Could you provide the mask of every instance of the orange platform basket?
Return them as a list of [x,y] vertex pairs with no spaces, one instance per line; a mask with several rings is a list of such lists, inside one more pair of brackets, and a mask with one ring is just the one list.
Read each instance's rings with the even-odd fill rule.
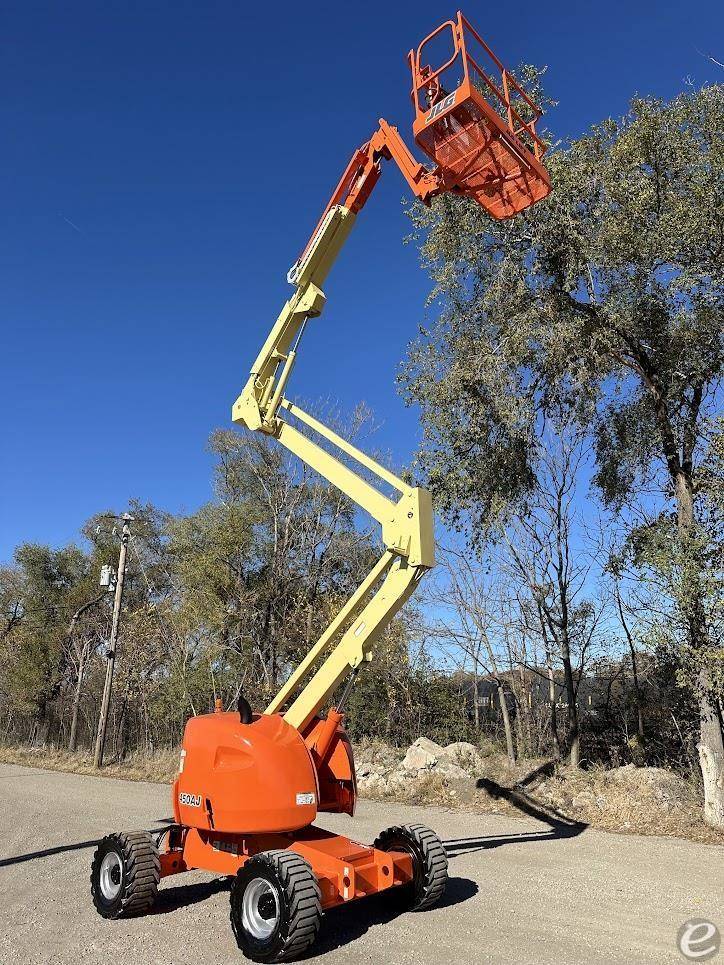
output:
[[[458,11],[456,21],[448,20],[426,37],[416,50],[408,54],[413,79],[412,98],[415,111],[413,130],[416,143],[437,164],[446,188],[473,198],[497,219],[509,218],[547,196],[551,189],[549,177],[541,161],[546,146],[536,132],[536,123],[542,113],[462,14]],[[478,61],[485,63],[487,73]]]

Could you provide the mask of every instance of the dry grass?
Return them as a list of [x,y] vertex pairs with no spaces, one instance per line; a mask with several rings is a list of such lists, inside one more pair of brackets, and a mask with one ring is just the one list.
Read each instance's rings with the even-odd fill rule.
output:
[[[665,769],[629,766],[608,770],[598,766],[586,771],[554,766],[543,760],[526,760],[512,766],[505,754],[495,753],[485,756],[479,769],[471,772],[468,780],[451,779],[433,770],[402,782],[388,781],[365,788],[362,795],[377,799],[464,809],[476,812],[534,816],[553,824],[581,824],[612,832],[679,837],[703,843],[724,845],[724,835],[705,824],[702,819],[702,798],[699,786]],[[376,770],[389,774],[401,756],[392,758],[380,747],[371,758],[368,748],[360,748],[358,759],[373,762]]]
[[702,820],[702,799],[700,790],[693,782],[665,769],[629,766],[609,770],[597,766],[585,771],[561,768],[533,791],[551,806],[576,819],[604,830],[652,835],[677,836],[706,843],[724,844],[724,835],[707,826]]
[[[151,754],[132,753],[122,762],[110,760],[105,763],[101,772],[103,776],[126,780],[161,783],[172,783],[178,770],[180,752],[176,749],[164,749]],[[84,749],[74,754],[59,748],[0,746],[0,762],[19,764],[32,767],[84,774],[98,775],[98,771],[93,767],[93,753]]]

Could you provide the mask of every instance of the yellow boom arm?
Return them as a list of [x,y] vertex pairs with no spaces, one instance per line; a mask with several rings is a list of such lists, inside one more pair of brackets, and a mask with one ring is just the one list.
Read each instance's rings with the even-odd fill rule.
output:
[[[377,564],[325,630],[264,712],[276,713],[289,704],[283,718],[300,730],[316,715],[338,685],[352,670],[373,659],[375,641],[413,592],[424,572],[434,565],[434,527],[430,494],[420,487],[413,488],[283,396],[295,361],[298,345],[308,319],[320,315],[326,300],[321,288],[354,223],[355,214],[343,204],[329,206],[302,257],[289,274],[297,289],[283,308],[253,366],[248,380],[232,411],[233,421],[272,436],[381,523],[385,551]],[[400,494],[398,500],[391,500],[339,458],[307,437],[289,418],[307,428]]]
[[[495,218],[508,218],[549,195],[550,179],[540,160],[546,146],[534,129],[541,112],[459,11],[455,22],[449,20],[430,34],[408,57],[413,77],[414,133],[416,142],[436,164],[431,170],[418,162],[396,129],[382,118],[372,137],[353,154],[312,235],[287,278],[297,289],[281,312],[253,366],[248,381],[233,408],[233,420],[274,437],[381,523],[385,552],[372,572],[347,602],[266,710],[275,713],[291,700],[284,719],[303,730],[345,675],[373,656],[374,642],[415,588],[424,571],[434,565],[433,516],[428,492],[408,485],[283,397],[307,320],[320,315],[326,299],[321,288],[359,213],[379,178],[383,159],[394,161],[414,196],[427,205],[435,195],[450,191],[472,199]],[[401,494],[394,502],[337,457],[308,438],[296,426],[300,423]],[[427,45],[449,28],[453,44],[452,59],[434,70],[427,62]],[[471,36],[500,72],[500,86],[488,76],[466,50]],[[454,90],[442,86],[454,62],[461,75]],[[533,119],[524,122],[516,108],[515,97],[521,97]]]

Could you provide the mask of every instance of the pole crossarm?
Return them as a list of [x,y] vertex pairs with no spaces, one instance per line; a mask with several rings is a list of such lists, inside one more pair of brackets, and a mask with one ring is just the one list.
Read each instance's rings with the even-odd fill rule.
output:
[[[231,412],[233,421],[271,436],[380,523],[385,551],[375,567],[326,628],[321,636],[264,712],[277,713],[297,694],[283,716],[301,731],[318,712],[344,677],[363,663],[372,659],[374,644],[414,590],[425,571],[434,565],[434,524],[430,494],[422,488],[410,486],[385,467],[285,397],[284,393],[296,360],[298,347],[308,320],[320,316],[326,300],[321,287],[350,232],[356,216],[379,178],[381,158],[393,158],[417,196],[425,201],[440,188],[439,179],[415,160],[395,129],[382,120],[372,139],[355,153],[300,258],[289,272],[288,279],[297,289],[284,306],[253,365],[247,381]],[[347,463],[351,460],[361,470],[400,494],[392,499]],[[309,429],[321,442],[309,438],[298,425]]]

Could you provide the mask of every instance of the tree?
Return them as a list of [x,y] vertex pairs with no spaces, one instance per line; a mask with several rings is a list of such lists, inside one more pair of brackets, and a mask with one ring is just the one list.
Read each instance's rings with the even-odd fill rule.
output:
[[706,820],[724,827],[724,750],[720,696],[706,668],[712,644],[702,603],[698,556],[690,541],[697,522],[697,493],[703,426],[714,408],[721,378],[724,284],[724,87],[717,85],[685,93],[668,103],[651,98],[635,99],[623,121],[607,120],[549,157],[553,195],[511,221],[493,222],[479,207],[443,195],[430,209],[412,208],[413,222],[436,286],[431,297],[440,307],[438,319],[412,349],[401,377],[403,392],[423,410],[424,438],[418,462],[447,518],[479,540],[534,486],[536,471],[532,442],[552,406],[567,406],[593,434],[597,467],[594,479],[608,506],[619,511],[642,487],[654,485],[675,507],[677,529],[672,549],[685,554],[689,563],[671,574],[681,582],[671,593],[685,600],[688,645],[700,665],[695,687],[700,719],[700,762],[704,779]]
[[506,677],[501,671],[496,641],[493,635],[496,621],[491,612],[498,604],[484,578],[484,568],[474,554],[450,546],[443,551],[442,572],[438,575],[437,584],[427,593],[436,613],[434,629],[442,644],[460,651],[464,657],[462,669],[466,670],[467,660],[472,664],[474,710],[476,727],[479,727],[479,679],[481,672],[494,681],[503,723],[507,754],[511,764],[517,763],[506,689]]
[[188,621],[204,627],[221,663],[231,660],[245,676],[249,697],[262,704],[268,700],[370,567],[375,551],[367,535],[355,530],[353,505],[346,498],[263,437],[218,430],[210,443],[216,458],[216,499],[191,516],[171,523],[171,551],[181,587],[180,606]]
[[3,596],[9,595],[7,605],[9,616],[5,623],[2,666],[4,681],[3,688],[9,696],[9,704],[24,712],[30,719],[30,741],[47,742],[52,722],[53,704],[65,684],[69,668],[68,657],[68,642],[75,629],[78,618],[74,616],[91,597],[93,592],[89,561],[81,549],[73,545],[57,550],[37,544],[22,544],[15,552],[16,568],[6,568],[4,574],[7,580]]
[[580,764],[581,731],[578,704],[579,683],[598,630],[602,609],[585,594],[593,563],[583,547],[581,519],[577,507],[580,503],[580,470],[585,460],[585,442],[582,432],[570,418],[554,413],[550,426],[532,446],[533,462],[536,467],[535,483],[522,508],[513,512],[498,554],[502,571],[514,585],[522,631],[539,638],[548,668],[551,716],[550,723],[553,745],[558,745],[555,703],[554,666],[562,666],[566,703],[569,761],[574,768]]
[[84,634],[83,639],[78,643],[77,634],[79,622],[85,614],[104,600],[107,594],[103,591],[78,607],[72,616],[67,634],[67,655],[69,660],[76,659],[76,683],[72,706],[72,713],[70,731],[68,742],[68,750],[74,752],[77,747],[77,741],[78,723],[83,684],[87,662],[92,644],[97,638],[92,629],[90,633]]

